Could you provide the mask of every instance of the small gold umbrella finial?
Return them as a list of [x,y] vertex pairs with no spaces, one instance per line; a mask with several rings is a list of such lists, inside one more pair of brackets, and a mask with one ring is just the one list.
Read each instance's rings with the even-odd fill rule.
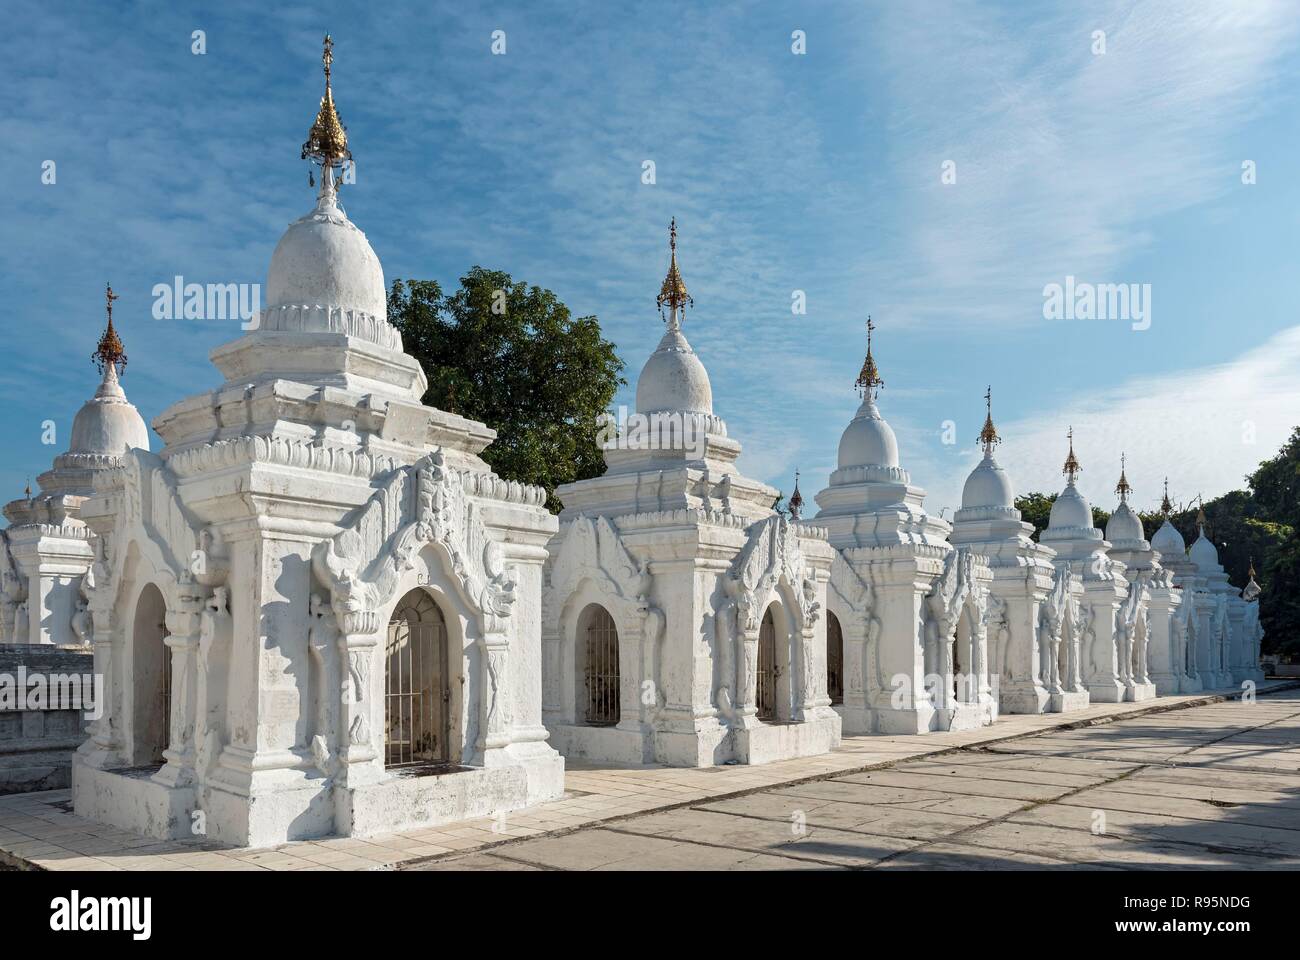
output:
[[314,122],[302,147],[301,158],[313,162],[322,167],[322,194],[338,181],[332,174],[353,160],[347,141],[346,129],[342,124],[336,110],[332,95],[331,73],[333,42],[328,33],[324,38],[322,59],[325,81],[325,90]]
[[107,368],[111,366],[117,374],[123,373],[127,363],[127,358],[121,341],[114,327],[112,316],[113,301],[120,297],[112,291],[111,284],[106,284],[106,303],[107,325],[98,342],[96,350],[92,353],[92,360],[101,374],[106,373]]
[[870,314],[867,319],[867,350],[863,365],[855,384],[861,396],[874,400],[878,394],[878,390],[884,386],[884,382],[879,375],[879,371],[873,356],[872,336],[875,326]]
[[680,272],[676,258],[677,231],[674,216],[670,223],[670,264],[657,299],[657,304],[662,317],[665,304],[669,307],[668,323],[675,327],[680,321],[679,311],[686,305],[693,306],[693,299],[689,294]]
[[1121,475],[1115,491],[1120,497],[1122,502],[1126,502],[1132,490],[1131,486],[1127,480],[1125,468],[1126,464],[1126,455],[1122,452],[1121,459]]
[[1071,426],[1066,434],[1069,441],[1069,451],[1062,471],[1068,478],[1068,483],[1073,484],[1078,473],[1081,473],[1081,466],[1073,450],[1072,441],[1073,432]]
[[1207,521],[1203,506],[1203,499],[1202,495],[1198,494],[1198,511],[1196,519],[1196,523],[1198,527],[1202,528],[1202,533]]
[[985,393],[986,407],[986,420],[978,438],[983,445],[986,456],[991,456],[994,446],[1001,442],[991,417],[991,385],[989,385]]
[[1173,510],[1168,494],[1168,478],[1164,478],[1164,493],[1160,508],[1161,512],[1165,519],[1168,519]]

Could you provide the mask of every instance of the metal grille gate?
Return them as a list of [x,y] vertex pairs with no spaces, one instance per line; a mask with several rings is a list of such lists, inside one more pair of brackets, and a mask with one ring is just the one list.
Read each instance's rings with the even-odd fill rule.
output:
[[770,607],[764,614],[759,633],[756,687],[756,707],[757,717],[761,720],[771,721],[776,719],[776,679],[777,675],[776,660],[775,626]]
[[843,678],[843,640],[840,622],[834,614],[827,613],[827,688],[831,704],[842,704],[844,699]]
[[397,767],[425,763],[447,762],[449,686],[447,682],[447,630],[441,611],[431,596],[423,590],[415,590],[402,600],[390,621],[386,651],[386,696],[385,701],[386,767]]
[[586,723],[593,725],[616,725],[620,718],[620,683],[618,634],[613,618],[603,607],[595,606],[588,613],[586,620],[585,648],[586,652],[585,673],[587,698]]

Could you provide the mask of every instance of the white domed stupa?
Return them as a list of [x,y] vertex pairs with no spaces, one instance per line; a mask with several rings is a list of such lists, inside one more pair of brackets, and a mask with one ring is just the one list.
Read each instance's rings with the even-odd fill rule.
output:
[[876,324],[868,317],[867,353],[855,385],[862,398],[860,406],[842,434],[838,447],[837,468],[830,476],[829,485],[814,497],[821,509],[816,519],[835,528],[850,521],[832,521],[834,517],[850,517],[878,511],[889,519],[873,525],[870,532],[851,524],[855,545],[864,546],[896,542],[946,543],[948,522],[927,514],[923,507],[925,490],[911,485],[910,476],[900,463],[896,434],[878,409],[878,392],[884,385],[873,354],[872,337]]
[[[319,191],[314,209],[289,224],[272,253],[264,288],[265,302],[250,333],[215,349],[209,356],[231,385],[254,386],[282,379],[338,388],[383,399],[419,405],[428,382],[417,361],[403,352],[402,337],[387,317],[387,293],[382,266],[364,233],[349,219],[339,201],[343,173],[354,160],[333,99],[329,65],[333,58],[327,51],[324,94],[301,155],[320,167]],[[165,426],[158,427],[170,444],[177,441]],[[161,419],[170,420],[170,410]]]
[[707,370],[685,337],[681,327],[685,306],[694,304],[679,271],[676,255],[677,234],[674,217],[670,225],[670,265],[657,300],[661,310],[668,304],[667,328],[657,348],[647,360],[638,378],[636,392],[636,409],[639,414],[668,413],[698,414],[711,417],[713,413],[712,390]]
[[[984,555],[949,544],[950,523],[924,510],[925,490],[914,485],[900,462],[896,435],[879,410],[878,396],[884,385],[874,354],[874,321],[867,317],[867,351],[855,384],[862,402],[840,439],[837,465],[826,486],[814,498],[820,509],[813,521],[828,530],[831,545],[838,551],[827,596],[828,621],[833,616],[847,638],[877,636],[872,654],[865,639],[859,640],[854,662],[871,665],[847,674],[840,711],[846,733],[891,733],[970,729],[990,724],[997,715],[997,703],[989,686],[985,659],[973,660],[970,649],[956,642],[947,647],[939,638],[945,628],[927,618],[923,657],[917,657],[918,616],[929,618],[944,603],[957,603],[960,596],[984,608],[992,575]],[[887,686],[902,675],[913,691],[926,690],[926,674],[957,671],[956,663],[970,680],[936,696],[919,694],[894,703]],[[870,610],[862,608],[869,584]]]
[[[136,408],[128,402],[119,377],[128,359],[111,317],[113,303],[118,297],[109,285],[106,289],[107,324],[92,358],[102,374],[100,386],[73,418],[69,446],[37,480],[39,491],[8,503],[3,511],[11,526],[0,534],[0,575],[5,603],[0,619],[0,643],[37,643],[71,647],[90,643],[84,619],[75,616],[85,601],[80,592],[83,577],[93,561],[92,532],[81,518],[82,504],[95,494],[96,475],[118,468],[131,449],[149,450],[150,432]],[[39,604],[39,615],[18,618],[12,604],[30,596]]]
[[958,520],[991,517],[1008,517],[1020,521],[1021,517],[1014,504],[1014,490],[1010,477],[994,458],[993,453],[994,447],[1001,442],[991,417],[991,385],[986,394],[986,420],[980,434],[979,439],[984,451],[982,459],[968,477],[963,488],[961,509],[954,515],[954,529]]
[[994,447],[1002,441],[991,418],[991,385],[986,394],[986,419],[979,436],[984,455],[965,482],[961,507],[954,515],[950,541],[956,547],[966,547],[988,557],[994,577],[989,589],[1006,610],[1004,631],[990,631],[990,675],[998,678],[997,689],[1000,712],[1021,713],[1059,712],[1083,708],[1088,702],[1087,693],[1066,691],[1059,682],[1051,682],[1050,664],[1045,662],[1038,641],[1039,610],[1055,584],[1054,550],[1032,540],[1033,525],[1024,521],[1015,505],[1014,487],[1006,471],[994,460]]
[[[560,531],[550,544],[542,622],[544,675],[554,666],[560,675],[545,678],[548,741],[566,754],[596,760],[688,766],[760,762],[825,752],[839,742],[841,725],[824,686],[813,672],[790,677],[790,709],[760,702],[755,674],[743,671],[744,640],[762,621],[804,626],[803,640],[793,637],[791,650],[825,669],[826,632],[812,629],[814,612],[825,607],[833,553],[823,530],[803,522],[797,476],[788,516],[775,510],[778,490],[741,474],[735,464],[741,448],[715,413],[708,373],[682,331],[686,308],[694,305],[678,266],[676,218],[669,229],[669,263],[655,303],[667,330],[642,369],[636,385],[636,409],[611,437],[606,424],[602,445],[605,473],[558,487]],[[622,722],[596,726],[588,706],[560,693],[588,668],[570,644],[560,651],[560,637],[587,636],[592,609],[604,605],[620,624],[615,661],[649,664],[662,698],[638,705],[623,697]],[[641,627],[623,630],[630,614]],[[793,592],[776,593],[779,579]]]
[[1076,479],[1082,468],[1073,450],[1073,427],[1068,432],[1069,450],[1062,472],[1067,478],[1067,485],[1052,505],[1048,527],[1040,534],[1040,542],[1056,549],[1058,569],[1068,567],[1073,579],[1082,583],[1083,591],[1077,602],[1087,610],[1092,623],[1090,635],[1096,638],[1081,646],[1079,652],[1079,676],[1089,695],[1089,702],[1120,702],[1126,698],[1127,688],[1122,679],[1115,640],[1117,615],[1120,605],[1130,594],[1123,563],[1106,555],[1111,545],[1093,524],[1091,505],[1077,488]]
[[1131,493],[1131,486],[1127,480],[1125,468],[1125,456],[1121,455],[1121,475],[1115,491],[1120,497],[1120,502],[1108,520],[1105,530],[1105,539],[1112,543],[1113,547],[1125,550],[1134,549],[1141,551],[1148,548],[1141,519],[1128,503],[1128,498]]
[[635,412],[620,427],[619,434],[604,444],[605,478],[620,478],[603,484],[599,478],[562,486],[557,492],[565,504],[561,518],[636,506],[642,509],[720,508],[755,519],[770,516],[778,492],[771,486],[743,476],[735,466],[742,444],[728,437],[726,422],[714,413],[712,389],[707,369],[682,330],[687,308],[695,306],[678,266],[676,218],[671,219],[669,233],[669,264],[655,302],[666,329],[655,350],[648,357],[636,382]]
[[[1177,691],[1181,682],[1174,670],[1177,658],[1173,655],[1174,635],[1172,618],[1181,598],[1175,595],[1171,577],[1161,566],[1158,554],[1146,540],[1141,519],[1129,504],[1132,488],[1126,477],[1126,455],[1121,454],[1121,476],[1114,491],[1121,499],[1106,525],[1106,540],[1111,543],[1109,557],[1117,562],[1129,586],[1129,595],[1121,608],[1119,620],[1122,658],[1127,651],[1127,663],[1121,658],[1121,675],[1126,687],[1126,699],[1134,702],[1154,698],[1161,687]],[[1140,629],[1145,620],[1146,629]]]
[[1072,447],[1072,427],[1068,434],[1070,443],[1069,452],[1062,471],[1067,477],[1067,486],[1053,503],[1049,516],[1049,525],[1040,538],[1043,542],[1080,539],[1102,542],[1102,532],[1094,527],[1091,506],[1076,486],[1076,478],[1081,469]]
[[[325,92],[301,155],[319,167],[320,189],[313,212],[291,224],[272,255],[260,323],[210,354],[226,383],[175,402],[153,422],[164,443],[158,455],[133,452],[129,468],[109,471],[82,507],[82,518],[110,545],[93,557],[93,587],[77,620],[94,631],[96,668],[104,666],[104,712],[73,759],[72,808],[82,817],[166,840],[190,835],[188,821],[166,812],[202,811],[209,840],[253,848],[331,834],[370,835],[505,813],[554,799],[563,792],[563,759],[544,741],[541,618],[546,546],[558,529],[544,488],[494,475],[479,454],[496,436],[487,425],[421,403],[427,380],[386,318],[382,269],[374,252],[337,203],[340,177],[351,157],[330,89],[332,40],[324,38]],[[399,729],[386,721],[385,701],[423,696],[422,727]],[[416,764],[442,768],[437,788],[406,775]],[[415,622],[440,626],[417,637]]]

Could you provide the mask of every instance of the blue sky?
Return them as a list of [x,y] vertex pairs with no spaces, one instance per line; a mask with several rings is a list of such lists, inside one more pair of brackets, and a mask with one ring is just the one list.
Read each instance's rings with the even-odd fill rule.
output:
[[[220,380],[207,352],[240,334],[235,321],[153,320],[151,290],[157,282],[261,282],[279,234],[313,204],[299,150],[321,94],[320,38],[334,34],[336,98],[359,168],[344,200],[392,278],[436,278],[448,286],[476,263],[552,289],[578,314],[596,313],[627,364],[626,402],[662,327],[653,302],[667,262],[666,222],[679,218],[681,269],[696,301],[685,330],[712,374],[716,411],[745,446],[742,469],[782,488],[799,466],[806,495],[823,487],[853,409],[867,313],[877,320],[882,410],[898,433],[904,463],[935,509],[957,506],[991,383],[1004,463],[1021,489],[1058,490],[1066,426],[1074,426],[1084,492],[1109,507],[1123,449],[1140,507],[1154,506],[1165,473],[1178,499],[1230,490],[1300,422],[1300,328],[1293,285],[1300,217],[1297,6],[1267,3],[974,4],[965,2],[770,4],[275,4],[17,3],[0,38],[3,90],[0,223],[5,322],[1,480],[8,499],[65,447],[72,416],[98,382],[88,359],[103,324],[103,282],[121,294],[115,312],[131,360],[123,384],[146,418]],[[1044,320],[1043,288],[1071,276],[1087,282],[1151,284],[1151,329],[1116,320]],[[58,444],[41,445],[43,421],[58,424]],[[807,315],[791,314],[792,291],[806,291]],[[492,31],[506,31],[506,55],[491,54]],[[207,53],[191,54],[192,31],[205,30]],[[57,162],[57,183],[40,183],[44,160]],[[792,54],[792,31],[806,32],[806,54]],[[641,183],[643,161],[655,161],[656,184]],[[944,161],[956,164],[956,183],[941,182]],[[1242,184],[1242,162],[1250,160],[1258,182]]]

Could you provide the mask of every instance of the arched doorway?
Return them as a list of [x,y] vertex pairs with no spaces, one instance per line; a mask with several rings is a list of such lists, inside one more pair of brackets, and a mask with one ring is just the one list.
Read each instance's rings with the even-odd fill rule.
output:
[[163,752],[169,745],[172,677],[170,651],[166,644],[166,601],[157,586],[148,583],[143,589],[136,603],[131,636],[131,673],[132,677],[135,760],[140,765],[164,762]]
[[620,717],[620,686],[619,641],[616,624],[609,612],[598,604],[590,604],[583,610],[578,622],[576,660],[579,672],[579,695],[582,699],[579,705],[581,719],[588,725],[605,726],[618,724]]
[[391,768],[427,763],[449,763],[449,724],[448,639],[446,623],[440,607],[428,591],[417,588],[405,595],[395,609],[389,624],[386,652],[386,695],[385,700],[386,766]]
[[772,721],[776,719],[777,681],[776,650],[776,628],[772,609],[770,605],[764,614],[759,631],[756,688],[756,709],[759,720]]
[[827,612],[827,689],[831,704],[842,704],[844,697],[843,668],[843,637],[840,623],[835,614]]

